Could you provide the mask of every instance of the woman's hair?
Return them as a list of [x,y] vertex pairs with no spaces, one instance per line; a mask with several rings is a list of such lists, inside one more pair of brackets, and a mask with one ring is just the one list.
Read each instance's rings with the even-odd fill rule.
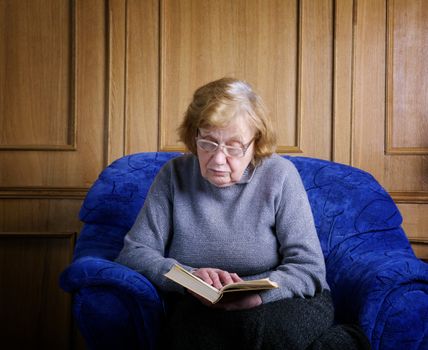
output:
[[247,82],[232,78],[223,78],[218,80],[211,82],[197,89],[193,95],[193,99],[184,115],[184,119],[178,129],[179,138],[193,154],[197,155],[196,142],[199,128],[221,127],[225,127],[237,117],[243,117],[246,122],[256,131],[254,141],[254,161],[256,164],[273,153],[276,147],[276,137],[271,124],[267,111],[261,98],[255,93]]

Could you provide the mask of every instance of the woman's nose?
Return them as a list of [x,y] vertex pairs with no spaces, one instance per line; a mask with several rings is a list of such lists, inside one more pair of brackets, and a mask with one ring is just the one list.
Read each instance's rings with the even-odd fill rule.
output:
[[227,159],[225,152],[224,154],[223,148],[221,145],[215,152],[213,155],[213,160],[218,164],[222,164],[226,163],[226,157]]

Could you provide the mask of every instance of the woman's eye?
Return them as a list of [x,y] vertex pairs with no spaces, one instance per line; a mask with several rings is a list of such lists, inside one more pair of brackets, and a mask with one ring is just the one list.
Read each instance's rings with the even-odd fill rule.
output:
[[241,148],[242,146],[242,144],[238,141],[232,141],[230,142],[229,143],[228,141],[227,146]]

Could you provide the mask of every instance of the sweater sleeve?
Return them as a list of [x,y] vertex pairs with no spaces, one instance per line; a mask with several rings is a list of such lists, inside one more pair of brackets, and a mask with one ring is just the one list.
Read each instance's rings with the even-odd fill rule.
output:
[[[119,263],[129,267],[142,274],[163,291],[173,291],[183,293],[185,289],[173,282],[167,279],[164,275],[174,264],[179,264],[176,260],[165,257],[168,244],[172,234],[172,199],[171,176],[171,166],[167,163],[160,171],[153,182],[146,199],[144,205],[131,229],[126,235],[124,239],[124,246],[116,260]],[[190,267],[180,264],[183,268],[190,269]]]
[[249,276],[249,279],[268,277],[279,284],[280,288],[260,293],[264,303],[286,298],[297,297],[311,297],[325,289],[329,289],[326,279],[325,263],[315,226],[313,217],[308,198],[299,174],[291,162],[286,175],[283,179],[282,190],[275,219],[275,228],[279,245],[280,263],[274,270],[255,276]]

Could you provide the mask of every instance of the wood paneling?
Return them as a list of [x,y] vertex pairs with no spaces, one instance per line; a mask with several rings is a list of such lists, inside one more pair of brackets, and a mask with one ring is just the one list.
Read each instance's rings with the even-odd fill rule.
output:
[[110,163],[124,154],[125,142],[124,127],[125,129],[125,105],[126,97],[125,92],[126,52],[126,6],[127,2],[120,0],[109,0],[108,5],[108,93],[107,99],[108,129],[107,156],[107,163]]
[[388,14],[387,28],[388,32],[387,43],[388,47],[387,64],[387,111],[386,120],[387,124],[386,151],[390,154],[428,154],[428,66],[425,61],[428,56],[428,2],[423,0],[414,0],[410,3],[405,0],[389,0],[388,5]]
[[11,187],[7,188],[0,187],[0,199],[8,198],[37,199],[84,199],[87,193],[87,188],[56,188],[48,187],[50,188],[42,187],[19,187],[15,188]]
[[157,151],[158,147],[159,71],[159,0],[148,0],[144,1],[134,0],[125,1],[121,0],[112,0],[108,2],[109,12],[109,41],[108,110],[109,121],[108,144],[108,163],[126,154],[148,151]]
[[17,349],[31,348],[48,349],[69,349],[71,342],[71,296],[60,290],[58,286],[59,273],[70,263],[75,234],[71,233],[9,233],[1,232],[0,237],[0,311],[2,322],[0,329],[0,334],[2,341],[2,347]]
[[0,6],[0,60],[1,64],[0,85],[0,149],[37,149],[70,150],[75,148],[75,140],[74,79],[73,51],[75,38],[74,31],[74,9],[73,2],[68,0],[30,0],[25,1],[1,1]]
[[428,204],[408,203],[399,203],[398,206],[401,213],[403,217],[403,227],[417,255],[423,259],[428,260],[428,236],[427,232],[428,224]]
[[25,199],[20,197],[13,199],[0,199],[0,232],[79,232],[82,224],[79,222],[78,213],[82,203],[82,199],[56,199],[53,197],[47,197],[43,199]]
[[428,105],[426,100],[428,83],[428,71],[424,62],[428,48],[428,28],[426,19],[428,14],[428,4],[424,1],[415,0],[409,1],[389,0],[359,0],[356,5],[357,17],[355,32],[353,88],[353,130],[351,164],[371,172],[389,192],[398,203],[403,214],[406,233],[414,243],[418,253],[426,256],[428,237],[428,221],[421,219],[427,216],[428,200],[428,158],[425,154],[428,137],[428,125],[427,121]]
[[345,164],[350,164],[352,139],[351,127],[352,117],[352,74],[353,64],[354,28],[354,0],[341,0],[335,2],[334,45],[334,62],[333,91],[334,95],[333,99],[333,160]]
[[127,21],[126,26],[127,32],[126,43],[127,52],[126,59],[126,108],[125,131],[125,153],[132,153],[144,151],[158,151],[158,139],[159,131],[158,127],[159,107],[159,0],[128,0],[127,5]]
[[301,75],[300,100],[302,124],[301,129],[302,141],[300,147],[305,156],[311,156],[331,160],[333,151],[332,147],[333,111],[333,37],[333,1],[302,1],[301,46]]
[[[425,130],[427,107],[425,99],[426,94],[420,91],[421,86],[428,85],[428,76],[416,77],[407,73],[405,67],[398,67],[401,60],[411,59],[412,51],[406,52],[402,50],[398,56],[398,62],[394,62],[397,55],[389,55],[389,66],[385,61],[385,55],[387,51],[386,32],[386,20],[387,10],[391,16],[395,1],[358,1],[358,19],[356,33],[354,89],[354,143],[352,163],[369,171],[391,192],[421,192],[428,190],[428,161],[427,157],[415,154],[390,154],[385,147],[392,139],[388,141],[388,132],[397,134],[404,133],[407,140],[422,147],[428,138],[428,129]],[[406,1],[407,17],[414,13],[414,18],[407,20],[413,23],[409,30],[413,32],[418,22],[421,27],[426,26],[425,21],[420,17],[415,15],[419,10],[420,1]],[[390,103],[393,83],[394,95],[415,96],[416,99],[424,100],[425,105],[421,104],[411,106],[411,101]],[[403,46],[405,40],[411,41],[405,36],[395,35],[392,41],[390,34],[389,43],[393,43],[395,48]],[[389,20],[389,33],[401,32],[406,33],[408,28],[402,26],[398,28],[394,27],[397,23]],[[411,109],[418,108],[419,113],[412,113],[401,108],[406,106]],[[386,95],[386,80],[390,83],[389,89],[390,95]],[[385,131],[385,123],[386,119],[390,128]],[[419,41],[415,41],[412,45],[418,45]],[[402,79],[404,73],[408,78]],[[394,119],[395,126],[390,125]],[[387,111],[386,106],[390,107]]]
[[[111,157],[110,152],[119,157],[123,152],[113,143],[109,144],[109,132],[116,128],[114,123],[109,129],[106,98],[114,99],[107,92],[107,57],[108,38],[117,38],[117,34],[106,32],[112,27],[107,19],[107,3],[103,0],[0,0],[0,306],[2,347],[9,348],[69,349],[78,343],[71,317],[71,296],[60,289],[58,276],[71,261],[76,234],[81,228],[78,213],[87,190]],[[124,100],[117,99],[114,106],[124,109]],[[112,76],[114,83],[121,81]]]
[[1,199],[0,204],[0,290],[0,313],[2,317],[2,327],[0,327],[0,335],[4,348],[15,348],[70,349],[75,339],[80,339],[75,335],[71,315],[71,296],[59,288],[59,275],[71,261],[76,234],[82,228],[77,214],[81,206],[82,199],[63,199],[55,198],[52,193],[38,193],[31,199],[23,199],[18,192],[15,198]]
[[386,33],[385,22],[385,2],[381,0],[358,0],[355,34],[353,88],[353,129],[351,161],[352,165],[363,168],[373,174],[384,185],[384,167],[380,166],[384,161],[385,119],[385,37]]
[[[0,108],[4,108],[0,114],[1,122],[0,134],[4,134],[1,144],[23,146],[13,150],[0,148],[0,187],[46,187],[65,188],[88,187],[106,164],[105,146],[107,141],[105,109],[106,69],[106,14],[104,1],[19,1],[3,0],[0,13],[6,21],[1,21],[0,34],[2,51],[0,58],[0,72],[9,72],[9,67],[14,68],[6,75],[0,77],[2,87]],[[56,145],[67,144],[67,136],[75,123],[68,122],[71,113],[76,119],[76,140],[74,149],[66,151]],[[27,145],[49,145],[43,150]],[[75,27],[72,31],[70,22],[72,18]],[[5,88],[13,84],[12,92]],[[74,96],[75,108],[70,108]],[[12,65],[12,59],[19,61]],[[10,15],[13,20],[6,20]]]
[[331,76],[332,72],[333,10],[331,1],[232,1],[172,1],[164,0],[161,9],[161,35],[160,146],[164,150],[182,150],[177,142],[176,129],[195,90],[198,86],[223,76],[234,76],[251,82],[262,96],[270,109],[279,140],[279,152],[302,152],[308,155],[316,154],[323,158],[331,158],[332,88]]

